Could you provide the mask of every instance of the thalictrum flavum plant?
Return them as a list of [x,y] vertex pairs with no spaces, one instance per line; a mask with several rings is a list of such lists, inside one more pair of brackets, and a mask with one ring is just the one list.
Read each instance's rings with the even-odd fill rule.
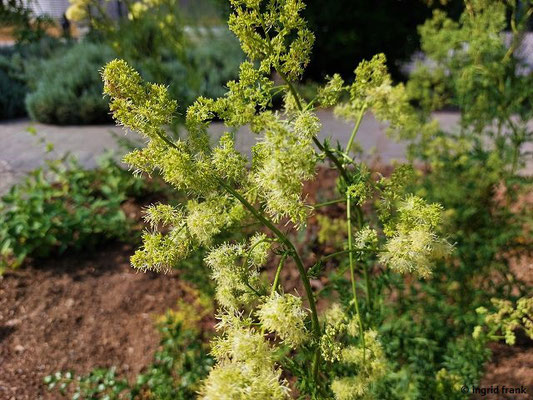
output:
[[[237,36],[249,60],[242,63],[238,80],[228,82],[226,95],[217,99],[199,97],[186,113],[187,136],[177,140],[168,136],[166,128],[174,118],[177,105],[164,86],[143,82],[139,74],[124,61],[114,60],[103,69],[104,91],[111,99],[110,107],[117,122],[146,138],[146,146],[127,155],[124,160],[137,173],[159,173],[168,184],[189,194],[188,202],[175,207],[163,204],[152,205],[145,214],[153,229],[144,233],[144,244],[131,259],[133,267],[142,270],[166,271],[200,247],[209,249],[205,261],[215,282],[220,334],[212,343],[212,352],[216,362],[198,393],[201,399],[286,399],[294,393],[315,398],[355,399],[369,396],[373,384],[385,374],[387,363],[375,326],[361,314],[362,301],[370,310],[375,299],[372,284],[378,263],[395,272],[424,278],[431,275],[433,263],[450,253],[452,246],[438,234],[442,209],[402,190],[410,174],[408,166],[403,166],[389,178],[377,176],[354,157],[352,150],[363,115],[371,110],[379,120],[388,122],[391,130],[422,129],[402,85],[394,86],[385,66],[385,56],[378,55],[356,67],[353,84],[346,84],[339,75],[332,76],[312,101],[306,102],[295,88],[308,62],[314,38],[301,14],[305,6],[301,0],[231,0],[230,28]],[[335,254],[321,255],[333,259],[348,254],[351,300],[346,308],[334,303],[320,316],[308,272],[314,265],[306,265],[289,232],[305,229],[307,218],[321,205],[308,203],[302,193],[303,183],[314,179],[320,162],[330,163],[338,172],[339,200],[346,205],[347,248]],[[354,128],[349,141],[335,147],[317,137],[322,127],[315,110],[318,105],[335,108],[337,114],[354,123]],[[263,228],[243,241],[214,245],[216,236],[225,230],[236,229],[246,220],[260,223]],[[240,126],[249,126],[257,139],[250,159],[235,148],[235,133]],[[285,292],[282,270],[294,265],[298,272],[303,295]],[[215,145],[211,144],[208,127],[216,119],[223,121],[228,130]],[[269,260],[276,260],[277,268],[273,281],[267,281],[261,271]],[[283,108],[274,110],[272,99],[283,94]],[[378,218],[367,218],[363,207],[373,209]],[[278,86],[271,77],[274,72],[284,82]],[[372,260],[375,269],[360,260]]]

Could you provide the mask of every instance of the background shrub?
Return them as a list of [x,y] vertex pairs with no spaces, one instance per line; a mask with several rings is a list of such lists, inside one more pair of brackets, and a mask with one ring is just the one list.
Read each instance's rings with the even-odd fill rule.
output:
[[197,94],[213,98],[217,98],[221,96],[225,93],[225,86],[228,81],[236,79],[240,64],[244,59],[244,55],[237,39],[225,26],[198,32],[196,36],[193,40],[193,45],[190,52],[191,59],[197,73],[200,84]]
[[15,75],[10,56],[5,56],[0,56],[0,120],[4,119],[20,117],[25,115],[24,99],[26,94],[26,86],[24,81]]
[[36,42],[26,43],[19,43],[12,47],[8,47],[0,48],[0,120],[4,119],[20,117],[26,115],[25,105],[24,100],[28,90],[26,82],[26,71],[28,67],[34,63],[48,58],[60,48],[68,45],[68,42],[64,42],[50,37],[45,37]]
[[58,124],[91,124],[110,121],[107,102],[102,96],[102,86],[99,74],[100,68],[114,57],[113,51],[106,45],[86,42],[80,42],[69,49],[58,53],[57,56],[34,64],[28,70],[28,82],[31,90],[25,100],[27,109],[31,118],[43,123]]
[[143,186],[142,181],[123,170],[111,160],[102,161],[100,167],[94,170],[85,170],[72,158],[49,162],[47,170],[40,168],[30,173],[24,182],[14,186],[0,201],[0,270],[9,267],[16,267],[22,263],[27,256],[41,258],[56,252],[62,252],[68,249],[87,249],[105,240],[125,238],[131,228],[120,206],[128,195],[140,192]]

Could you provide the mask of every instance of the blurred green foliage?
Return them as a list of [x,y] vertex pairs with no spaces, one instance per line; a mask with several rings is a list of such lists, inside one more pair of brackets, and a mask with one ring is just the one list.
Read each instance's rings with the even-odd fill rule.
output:
[[0,120],[4,119],[20,117],[26,115],[25,105],[24,101],[28,90],[27,84],[26,69],[37,63],[50,57],[59,49],[68,45],[56,39],[49,37],[45,37],[36,42],[26,43],[18,43],[11,47],[4,47],[0,48],[0,94]]
[[26,94],[26,86],[25,81],[17,77],[10,57],[2,55],[0,57],[0,93],[3,93],[0,97],[0,120],[19,117],[25,115],[24,98]]
[[2,0],[0,3],[0,26],[10,29],[17,43],[31,43],[39,40],[47,36],[47,29],[53,26],[53,20],[45,15],[36,15],[33,11],[32,6],[38,3],[34,0]]
[[26,68],[26,77],[30,90],[25,100],[26,106],[29,114],[32,119],[45,123],[62,125],[69,124],[92,124],[110,121],[107,102],[102,95],[103,87],[98,70],[114,57],[114,52],[106,45],[82,41],[69,48],[56,52],[54,57],[36,62]]
[[[411,140],[410,157],[427,164],[427,170],[420,173],[409,188],[430,201],[441,203],[446,211],[443,231],[455,245],[454,256],[449,260],[438,264],[430,280],[409,284],[396,281],[397,299],[381,315],[384,321],[380,328],[389,359],[394,361],[392,370],[382,387],[384,399],[455,399],[468,398],[460,390],[461,386],[477,384],[483,372],[483,365],[490,357],[487,340],[471,336],[475,327],[483,323],[475,308],[482,306],[494,310],[491,298],[515,300],[520,296],[531,296],[532,289],[518,279],[511,267],[512,260],[518,256],[531,256],[532,244],[528,234],[532,221],[531,205],[526,198],[532,187],[531,177],[524,168],[532,158],[526,147],[532,140],[530,122],[532,118],[533,76],[527,72],[519,51],[533,9],[530,2],[508,3],[485,0],[467,0],[459,21],[455,21],[439,10],[420,29],[422,46],[428,61],[418,65],[407,85],[411,100],[420,106],[422,118],[428,120],[432,111],[451,106],[460,111],[460,125],[448,131],[439,128],[422,130],[416,138],[409,134],[406,138]],[[511,25],[511,32],[508,37],[502,32]]]

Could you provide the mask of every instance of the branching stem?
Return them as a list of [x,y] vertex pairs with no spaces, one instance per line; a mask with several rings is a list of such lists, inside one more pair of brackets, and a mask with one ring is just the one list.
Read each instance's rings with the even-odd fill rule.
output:
[[276,293],[280,278],[281,271],[283,268],[286,257],[287,259],[288,253],[284,253],[281,257],[281,258],[278,265],[275,276],[271,291],[271,297],[275,293]]
[[347,225],[348,241],[349,261],[350,273],[352,288],[353,301],[359,324],[359,329],[364,351],[366,347],[364,341],[364,332],[361,314],[360,313],[359,304],[357,296],[356,282],[355,277],[355,268],[353,256],[353,250],[354,252],[352,235],[351,212],[351,197],[349,192],[347,192]]
[[352,146],[357,133],[359,129],[366,110],[368,105],[364,104],[359,113],[358,118],[355,125],[348,142],[346,149],[346,153],[349,153]]

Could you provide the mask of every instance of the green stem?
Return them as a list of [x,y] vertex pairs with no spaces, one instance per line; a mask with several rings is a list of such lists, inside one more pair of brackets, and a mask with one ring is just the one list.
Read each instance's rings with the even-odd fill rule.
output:
[[[315,300],[308,276],[302,260],[293,244],[270,220],[266,218],[240,194],[220,179],[218,179],[219,184],[242,203],[245,208],[276,235],[280,241],[287,248],[295,262],[299,272],[301,280],[305,290],[311,312],[312,330],[317,341],[320,338],[321,332]],[[316,346],[313,362],[312,369],[315,382],[318,384],[318,377],[320,358],[320,348]]]
[[156,133],[161,140],[162,140],[171,147],[178,149],[178,148],[175,143],[172,142],[167,136],[160,132],[156,132]]
[[315,204],[313,207],[315,209],[331,205],[345,202],[345,199],[343,198],[339,198],[341,199],[337,199],[324,202]]
[[250,285],[248,281],[243,282],[245,283],[245,284],[256,296],[261,297],[261,294],[254,288]]
[[290,91],[296,102],[297,106],[300,111],[303,111],[303,107],[301,103],[300,98],[294,86],[289,80],[287,76],[280,71],[279,72],[279,68],[276,68],[276,70],[280,76],[287,85]]
[[341,255],[350,253],[365,252],[380,252],[380,250],[376,249],[359,248],[355,248],[351,250],[345,250],[333,253],[330,254],[321,258],[320,261],[324,261],[331,258]]
[[349,261],[350,273],[352,288],[352,292],[355,309],[357,316],[359,324],[359,328],[361,339],[363,344],[363,348],[365,351],[364,334],[363,325],[358,302],[356,285],[355,274],[355,269],[353,257],[353,244],[352,235],[351,212],[351,198],[349,192],[347,192],[347,225],[348,239]]
[[361,123],[365,112],[367,108],[366,104],[364,104],[360,111],[359,115],[351,135],[348,142],[346,149],[346,153],[349,153],[351,148],[353,144],[353,142],[359,129]]
[[240,201],[246,209],[252,213],[263,225],[270,229],[286,247],[295,261],[307,296],[311,312],[313,330],[317,338],[320,336],[320,328],[316,306],[316,304],[308,276],[302,260],[293,244],[270,220],[265,217],[239,193],[229,186],[222,180],[218,179],[219,184],[232,195]]
[[271,291],[271,297],[277,290],[277,288],[279,284],[280,276],[281,271],[284,265],[285,260],[288,255],[287,253],[284,253],[281,257],[280,261],[277,268],[274,280]]
[[372,309],[371,292],[370,282],[368,270],[368,267],[366,263],[363,263],[363,270],[365,282],[366,293],[366,297],[367,305],[369,309]]
[[[347,173],[341,162],[335,156],[329,149],[325,148],[319,140],[313,135],[313,140],[314,144],[318,147],[320,151],[324,152],[329,159],[334,163],[339,172],[346,182],[349,182],[349,178]],[[292,84],[286,76],[276,68],[276,70],[280,76],[287,85],[291,93],[295,99],[297,106],[300,111],[303,111],[303,108],[299,99],[298,93]]]

